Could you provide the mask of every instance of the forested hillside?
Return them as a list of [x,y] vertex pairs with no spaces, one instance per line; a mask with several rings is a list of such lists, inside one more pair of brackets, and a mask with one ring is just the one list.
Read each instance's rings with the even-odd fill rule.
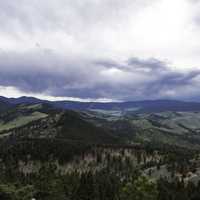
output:
[[11,200],[29,200],[33,198],[40,200],[129,200],[157,200],[177,200],[182,199],[191,200],[200,199],[200,173],[199,124],[200,116],[198,112],[180,112],[136,113],[131,110],[120,114],[115,111],[92,110],[76,111],[58,109],[51,105],[38,102],[34,104],[30,103],[12,105],[0,113],[0,199]]

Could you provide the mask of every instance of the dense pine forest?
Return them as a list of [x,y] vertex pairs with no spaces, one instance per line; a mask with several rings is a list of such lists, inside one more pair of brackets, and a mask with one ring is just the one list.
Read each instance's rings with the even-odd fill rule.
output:
[[118,111],[102,111],[92,110],[76,111],[59,109],[45,103],[33,104],[25,104],[9,105],[0,115],[0,199],[5,200],[126,200],[193,200],[200,199],[200,159],[198,113],[163,112],[159,113],[142,113],[128,112],[119,115]]
[[[84,146],[77,145],[78,149],[72,148],[70,149],[68,144],[56,143],[57,147],[53,146],[54,141],[44,141],[43,139],[39,141],[28,141],[18,142],[6,149],[5,146],[1,149],[0,178],[0,195],[1,199],[10,200],[22,200],[36,199],[43,200],[63,200],[67,199],[71,200],[91,200],[95,199],[100,200],[152,200],[165,200],[178,199],[194,200],[200,198],[200,181],[188,181],[188,177],[200,167],[199,152],[195,151],[191,151],[177,147],[165,146],[160,147],[154,144],[143,146],[106,145]],[[162,174],[155,178],[155,173]]]

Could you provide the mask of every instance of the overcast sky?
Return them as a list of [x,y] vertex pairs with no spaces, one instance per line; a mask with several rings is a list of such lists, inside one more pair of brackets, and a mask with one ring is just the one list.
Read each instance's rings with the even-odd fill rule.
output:
[[18,97],[24,95],[53,100],[67,99],[89,101],[103,101],[157,99],[174,99],[200,101],[200,0],[194,0],[68,0],[0,0],[0,95],[11,97]]

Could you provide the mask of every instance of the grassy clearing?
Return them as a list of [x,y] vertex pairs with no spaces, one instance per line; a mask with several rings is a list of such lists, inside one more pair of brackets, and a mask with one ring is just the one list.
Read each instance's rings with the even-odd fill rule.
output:
[[7,122],[9,123],[0,122],[0,132],[11,129],[15,128],[28,124],[30,122],[43,118],[47,117],[49,115],[39,112],[33,112],[31,115],[27,116],[20,116],[11,121]]

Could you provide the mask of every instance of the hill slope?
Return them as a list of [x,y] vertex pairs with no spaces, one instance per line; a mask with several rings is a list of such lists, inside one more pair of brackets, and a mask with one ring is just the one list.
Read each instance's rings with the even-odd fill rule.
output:
[[109,131],[104,129],[100,127],[96,127],[96,125],[84,119],[80,113],[73,111],[67,110],[65,111],[53,108],[53,107],[46,104],[38,103],[40,104],[21,104],[11,108],[4,112],[0,112],[0,136],[11,136],[17,138],[35,138],[49,138],[78,141],[81,141],[85,143],[112,143],[117,141],[116,136],[113,136]]

